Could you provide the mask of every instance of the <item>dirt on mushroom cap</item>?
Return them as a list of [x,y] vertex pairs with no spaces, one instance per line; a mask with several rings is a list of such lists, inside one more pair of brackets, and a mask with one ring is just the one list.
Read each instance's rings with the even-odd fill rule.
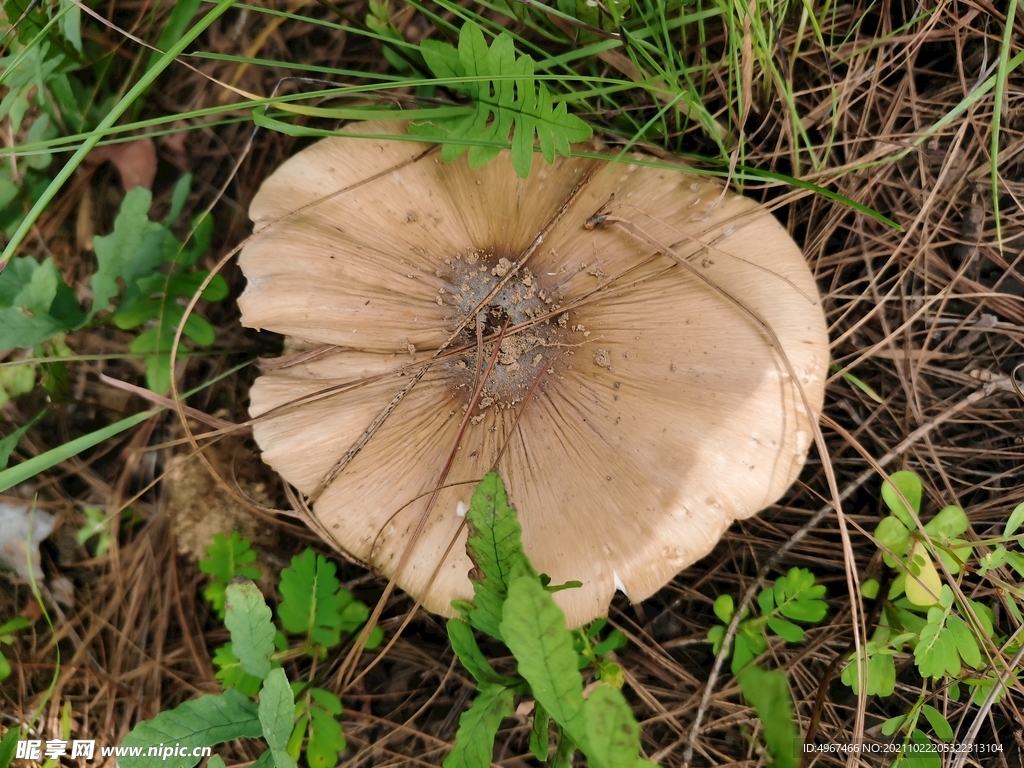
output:
[[[414,545],[413,556],[396,581],[433,611],[450,614],[450,599],[471,597],[461,518],[455,512],[507,443],[499,465],[520,515],[526,552],[556,582],[579,579],[585,586],[556,595],[572,625],[605,613],[618,582],[634,601],[651,594],[682,568],[707,553],[733,519],[751,515],[777,499],[800,472],[822,401],[829,346],[815,285],[798,249],[767,211],[711,182],[676,170],[566,158],[522,181],[504,156],[474,172],[461,160],[445,165],[421,143],[338,137],[314,145],[282,166],[265,184],[250,210],[260,234],[240,257],[249,285],[241,300],[243,322],[345,350],[271,372],[257,380],[251,395],[256,437],[268,462],[302,491],[310,494],[423,366],[430,365],[372,437],[315,502],[315,514],[342,547],[391,576],[406,547]],[[765,333],[751,317],[668,258],[621,228],[583,228],[598,210],[629,221],[750,307],[770,324],[800,382],[795,382]],[[503,327],[505,332],[493,380],[457,440],[475,384]],[[451,472],[426,522],[419,523],[449,453],[458,440]],[[545,227],[587,172],[596,174],[550,232]],[[478,322],[474,305],[503,277],[509,281]],[[513,265],[532,244],[538,247],[525,267],[509,277]],[[356,130],[381,134],[402,130],[396,125],[367,125]],[[452,344],[432,361],[440,345],[454,334]],[[540,378],[524,409],[525,392]],[[486,343],[477,348],[477,323]]]

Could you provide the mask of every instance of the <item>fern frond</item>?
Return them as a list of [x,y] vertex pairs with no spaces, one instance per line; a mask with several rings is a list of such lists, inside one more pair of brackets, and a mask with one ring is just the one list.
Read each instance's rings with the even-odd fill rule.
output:
[[[448,139],[442,150],[442,157],[447,163],[467,151],[470,167],[479,168],[497,156],[502,145],[508,145],[511,132],[512,166],[520,177],[526,178],[531,170],[536,136],[543,156],[551,164],[557,154],[569,157],[571,144],[589,139],[593,132],[584,121],[568,113],[565,102],[554,105],[551,93],[534,77],[534,60],[528,55],[516,55],[512,36],[502,32],[489,47],[479,26],[468,21],[460,32],[458,50],[446,43],[428,40],[421,43],[421,52],[427,65],[437,78],[453,81],[449,87],[470,97],[472,104],[466,114],[416,123],[409,130],[414,133]],[[459,143],[467,139],[476,142],[488,142],[492,145]]]

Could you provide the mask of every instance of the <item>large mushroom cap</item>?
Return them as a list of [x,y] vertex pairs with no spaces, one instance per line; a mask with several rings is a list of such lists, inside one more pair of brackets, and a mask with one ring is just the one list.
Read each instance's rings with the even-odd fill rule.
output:
[[[804,463],[822,401],[829,342],[815,284],[799,249],[766,209],[692,173],[578,158],[562,159],[520,180],[506,153],[476,171],[463,158],[447,165],[418,142],[341,137],[321,141],[289,160],[265,182],[249,210],[258,234],[240,255],[248,286],[240,301],[245,325],[289,334],[308,345],[328,345],[328,353],[296,357],[257,379],[250,395],[255,434],[266,461],[302,492],[316,495],[314,511],[323,528],[348,552],[391,576],[409,545],[415,548],[396,581],[431,611],[451,615],[450,600],[472,598],[462,513],[477,482],[496,461],[520,516],[526,553],[556,583],[579,579],[584,587],[555,594],[573,627],[605,613],[617,586],[633,601],[648,597],[683,568],[708,553],[733,519],[750,517],[781,497]],[[420,372],[422,376],[338,475],[325,484],[344,456]],[[510,325],[477,406],[459,435],[480,369],[485,369],[505,321]],[[769,324],[790,365],[757,319],[650,243],[670,250]],[[483,353],[477,362],[476,306],[504,276],[508,280],[481,315]],[[583,225],[598,211],[629,223],[588,229]],[[421,526],[428,502],[456,445],[445,485]],[[402,133],[398,124],[365,124],[352,133]],[[541,235],[543,239],[523,268],[508,278],[509,269]],[[590,171],[593,176],[566,208],[570,195]],[[442,355],[434,353],[465,324]]]

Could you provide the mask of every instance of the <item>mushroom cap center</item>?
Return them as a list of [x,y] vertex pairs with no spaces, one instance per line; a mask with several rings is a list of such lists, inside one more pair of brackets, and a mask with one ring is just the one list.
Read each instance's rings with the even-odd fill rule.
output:
[[[450,308],[447,319],[451,333],[465,323],[454,346],[465,350],[444,363],[453,395],[464,407],[471,401],[477,382],[485,373],[503,329],[504,333],[495,361],[488,374],[477,406],[480,411],[490,407],[501,409],[514,407],[525,399],[538,377],[545,373],[552,374],[564,365],[570,344],[567,312],[560,312],[562,298],[552,287],[547,275],[535,274],[524,266],[510,276],[513,266],[511,255],[489,248],[447,258],[441,277],[447,284],[438,295],[438,303]],[[508,278],[474,319],[474,311],[506,276]]]

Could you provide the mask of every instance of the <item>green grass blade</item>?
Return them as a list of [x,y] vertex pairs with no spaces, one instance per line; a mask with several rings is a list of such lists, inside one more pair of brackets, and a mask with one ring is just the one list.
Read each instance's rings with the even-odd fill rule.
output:
[[154,64],[113,108],[83,143],[48,186],[16,230],[0,257],[0,265],[5,264],[13,256],[32,227],[55,196],[106,132],[150,86],[169,64],[189,46],[193,41],[234,4],[235,0],[222,0],[208,13]]

